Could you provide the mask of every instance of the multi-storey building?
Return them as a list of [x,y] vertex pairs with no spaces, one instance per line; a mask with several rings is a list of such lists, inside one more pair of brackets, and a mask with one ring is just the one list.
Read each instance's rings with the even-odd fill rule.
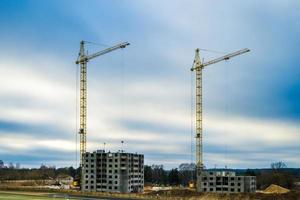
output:
[[140,154],[128,153],[121,151],[113,153],[102,150],[99,150],[91,153],[87,152],[84,157],[85,157],[82,170],[83,176],[82,187],[83,191],[93,191],[98,192],[102,191],[109,192],[119,192],[123,193],[138,192],[143,192],[144,188],[144,155]]
[[207,192],[228,193],[250,192],[255,192],[256,190],[256,177],[254,176],[236,176],[235,172],[231,171],[212,171],[204,170],[198,175],[197,180],[197,191],[200,192]]

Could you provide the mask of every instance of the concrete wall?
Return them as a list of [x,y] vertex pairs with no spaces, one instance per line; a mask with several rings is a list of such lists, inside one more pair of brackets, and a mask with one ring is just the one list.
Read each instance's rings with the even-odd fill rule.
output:
[[202,172],[198,173],[197,178],[197,191],[202,192],[206,192],[227,193],[252,192],[256,192],[256,177],[250,176],[236,176],[235,172],[225,171],[211,171],[203,170]]
[[84,166],[82,170],[84,179],[83,184],[83,191],[97,191],[120,192],[124,193],[133,192],[143,192],[144,186],[144,157],[142,154],[138,154],[119,152],[112,153],[110,152],[99,151],[91,153],[86,153],[85,158]]

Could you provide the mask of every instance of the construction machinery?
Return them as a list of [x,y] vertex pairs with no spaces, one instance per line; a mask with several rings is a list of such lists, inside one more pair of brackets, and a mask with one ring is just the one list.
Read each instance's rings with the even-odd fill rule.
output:
[[202,63],[199,55],[200,49],[197,48],[195,51],[195,57],[194,61],[193,66],[190,71],[196,71],[196,125],[195,123],[196,132],[195,136],[196,140],[196,171],[197,177],[202,173],[200,172],[204,169],[203,158],[203,152],[202,137],[203,137],[202,133],[203,129],[202,124],[202,71],[206,66],[210,65],[226,60],[228,60],[233,57],[249,52],[250,50],[246,48],[226,55],[216,59],[214,59],[210,61]]
[[129,45],[131,45],[127,42],[121,43],[106,49],[93,54],[89,55],[85,52],[85,45],[86,41],[81,41],[80,44],[80,49],[79,56],[76,62],[77,65],[80,64],[80,126],[79,130],[80,138],[80,166],[83,171],[83,162],[84,156],[86,152],[86,145],[87,125],[87,63],[91,60],[97,57],[108,53],[118,49],[122,49]]

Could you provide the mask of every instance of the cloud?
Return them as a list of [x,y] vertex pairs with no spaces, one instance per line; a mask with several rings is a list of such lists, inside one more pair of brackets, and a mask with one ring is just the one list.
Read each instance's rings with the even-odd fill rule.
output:
[[206,119],[207,123],[203,124],[213,133],[220,135],[217,140],[214,139],[216,135],[212,135],[210,139],[210,143],[216,145],[221,144],[225,141],[231,146],[235,145],[249,149],[254,148],[252,149],[260,149],[256,147],[259,143],[264,149],[270,147],[279,146],[283,144],[290,146],[297,147],[297,143],[296,141],[300,138],[299,134],[300,128],[297,123],[289,122],[284,122],[280,120],[243,118],[244,117],[235,117],[231,116],[227,121],[226,116],[221,117],[218,115],[209,120],[209,115]]
[[[73,141],[60,139],[61,138],[53,139],[46,139],[34,137],[30,134],[32,133],[27,133],[19,134],[11,132],[11,134],[3,134],[3,132],[2,131],[1,138],[1,149],[2,153],[10,154],[15,151],[19,152],[34,151],[38,152],[40,149],[47,150],[55,150],[58,152],[74,152],[75,144]],[[56,156],[52,155],[57,158],[60,156]]]
[[[121,139],[125,141],[124,147],[126,151],[135,152],[140,152],[145,154],[147,164],[161,162],[168,168],[184,162],[190,162],[190,127],[189,92],[185,91],[186,86],[174,80],[157,79],[153,82],[132,79],[124,84],[123,90],[118,89],[120,84],[113,79],[105,79],[93,80],[89,85],[88,126],[88,150],[93,151],[103,147],[105,141],[107,150],[117,151],[122,148],[120,143]],[[31,101],[25,101],[18,106],[18,101],[4,101],[5,106],[1,106],[2,116],[11,121],[2,121],[1,130],[1,155],[13,155],[18,152],[23,156],[34,159],[38,162],[51,163],[63,163],[62,159],[67,163],[75,163],[74,155],[76,150],[75,141],[74,100],[74,80],[68,77],[67,81],[60,76],[46,76],[51,69],[46,68],[38,69],[27,66],[27,74],[33,74],[28,82],[21,75],[23,73],[19,63],[10,64],[6,74],[13,74],[18,78],[13,81],[3,76],[3,81],[12,84],[10,91],[4,88],[3,98],[28,96]],[[256,118],[240,115],[234,115],[224,112],[213,112],[206,110],[204,114],[204,136],[205,162],[208,167],[212,167],[215,163],[230,167],[255,167],[252,163],[266,167],[272,162],[278,159],[286,161],[288,165],[295,166],[299,164],[293,157],[298,155],[296,150],[299,137],[299,126],[293,121],[284,121],[280,119]],[[51,157],[44,160],[39,159],[45,151],[52,153]],[[32,90],[37,85],[40,90],[49,87],[40,96],[37,91]],[[62,158],[59,152],[74,156]],[[274,153],[278,148],[286,152]],[[243,158],[245,153],[249,154],[247,159]],[[22,86],[23,90],[18,90],[18,86]],[[57,95],[61,98],[53,98]],[[22,63],[23,67],[27,63]]]
[[299,147],[297,142],[300,138],[299,132],[300,128],[296,122],[290,121],[285,121],[274,119],[246,118],[239,116],[228,116],[219,114],[212,116],[207,116],[205,119],[206,123],[204,123],[204,139],[205,159],[207,159],[208,166],[213,167],[212,164],[217,163],[233,167],[240,167],[251,166],[249,167],[261,166],[268,167],[270,163],[280,160],[285,161],[290,166],[295,166],[299,165],[298,161],[293,158],[299,157]]
[[[16,12],[21,16],[5,13],[8,23],[0,22],[6,31],[0,34],[0,42],[6,47],[0,50],[0,136],[0,155],[6,159],[15,159],[17,154],[22,155],[24,165],[39,166],[41,162],[64,166],[68,164],[75,164],[75,138],[77,133],[75,115],[75,61],[78,51],[78,43],[82,39],[108,44],[114,44],[124,40],[133,43],[128,48],[108,54],[89,63],[88,76],[88,151],[103,148],[106,141],[106,149],[114,151],[121,149],[120,141],[125,140],[124,147],[126,151],[145,153],[146,164],[161,163],[169,167],[175,167],[181,163],[190,161],[190,105],[191,75],[189,70],[194,58],[194,49],[198,47],[228,52],[248,47],[252,50],[249,54],[206,68],[203,77],[204,107],[204,133],[205,163],[209,168],[215,164],[232,167],[267,167],[272,161],[283,160],[290,166],[298,166],[299,148],[296,143],[299,139],[299,82],[297,34],[300,30],[297,21],[299,4],[292,1],[283,4],[271,1],[255,1],[250,3],[238,1],[222,2],[172,1],[172,3],[159,1],[139,1],[121,2],[117,5],[95,1],[84,5],[56,1],[43,5],[35,4],[38,11],[28,14],[33,5],[26,5],[26,12]],[[222,56],[202,51],[201,55],[206,60]],[[89,52],[100,50],[102,46],[88,47]],[[47,19],[39,17],[42,12],[47,12]],[[22,18],[22,27],[16,26],[19,18]],[[65,6],[69,7],[68,11],[62,10]],[[31,36],[24,40],[24,34]]]

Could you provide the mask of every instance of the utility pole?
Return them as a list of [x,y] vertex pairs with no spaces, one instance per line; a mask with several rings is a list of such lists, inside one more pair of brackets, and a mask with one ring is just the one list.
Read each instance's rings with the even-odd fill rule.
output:
[[200,50],[197,48],[195,51],[195,57],[194,61],[193,66],[190,71],[196,71],[196,136],[195,134],[196,142],[196,164],[197,180],[201,173],[204,168],[203,159],[203,147],[202,143],[203,133],[202,135],[203,130],[202,121],[203,123],[203,118],[202,113],[203,115],[202,106],[203,108],[202,99],[202,71],[206,66],[217,63],[221,61],[228,60],[233,57],[236,56],[246,53],[250,51],[249,49],[243,49],[236,52],[231,53],[216,59],[203,63],[201,61],[199,53]]
[[97,57],[108,53],[118,49],[122,49],[129,45],[129,43],[127,42],[122,43],[106,49],[93,54],[89,55],[85,53],[85,41],[81,41],[80,44],[80,48],[79,57],[77,61],[76,60],[76,64],[80,64],[80,127],[79,131],[80,137],[80,166],[82,171],[84,167],[83,165],[83,161],[86,151],[86,146],[87,124],[87,63],[92,59]]

